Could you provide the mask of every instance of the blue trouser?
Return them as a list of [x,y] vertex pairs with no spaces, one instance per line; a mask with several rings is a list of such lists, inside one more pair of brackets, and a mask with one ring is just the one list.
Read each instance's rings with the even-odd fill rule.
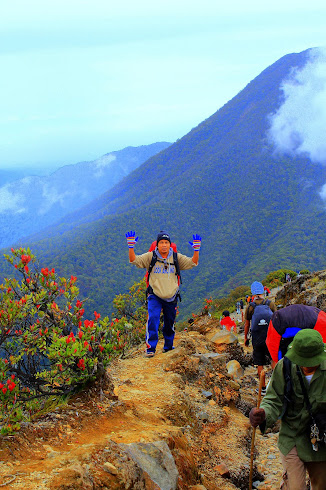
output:
[[168,302],[151,293],[148,297],[148,317],[146,331],[146,343],[148,352],[155,352],[158,341],[158,333],[160,320],[161,310],[163,310],[164,323],[163,327],[164,345],[164,349],[168,350],[172,349],[175,332],[174,327],[175,318],[176,318],[177,301]]

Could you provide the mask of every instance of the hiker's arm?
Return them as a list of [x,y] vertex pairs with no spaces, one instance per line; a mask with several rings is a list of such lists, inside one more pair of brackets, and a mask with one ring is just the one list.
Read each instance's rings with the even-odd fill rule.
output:
[[129,248],[129,262],[134,262],[136,258],[136,254],[135,253],[134,248]]
[[271,378],[268,384],[267,392],[261,403],[260,407],[265,410],[266,418],[266,428],[271,427],[277,421],[280,416],[282,412],[284,395],[285,384],[283,372],[283,362],[281,361],[276,365]]
[[245,321],[244,336],[245,344],[246,346],[246,342],[248,345],[248,336],[250,325],[250,321],[248,320]]
[[192,261],[197,265],[199,260],[199,251],[194,251],[194,253],[192,257]]

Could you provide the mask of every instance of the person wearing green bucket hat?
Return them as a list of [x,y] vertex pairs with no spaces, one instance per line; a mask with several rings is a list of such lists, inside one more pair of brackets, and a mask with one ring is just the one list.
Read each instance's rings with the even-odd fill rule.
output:
[[[282,486],[282,490],[306,490],[306,471],[308,471],[312,490],[326,490],[326,440],[323,439],[317,444],[311,433],[311,413],[315,416],[323,414],[326,421],[326,346],[320,333],[316,330],[307,328],[301,330],[296,334],[285,355],[291,362],[291,372],[292,388],[291,399],[284,412],[284,395],[286,383],[283,372],[284,358],[277,363],[267,388],[267,392],[259,408],[253,408],[249,415],[250,423],[255,427],[259,426],[263,434],[267,428],[273,426],[277,419],[281,418],[281,422],[278,445],[284,470]],[[305,391],[307,395],[307,401],[305,397]]]

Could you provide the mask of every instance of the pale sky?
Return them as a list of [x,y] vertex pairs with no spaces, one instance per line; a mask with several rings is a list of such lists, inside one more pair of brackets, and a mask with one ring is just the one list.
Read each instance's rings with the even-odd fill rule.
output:
[[0,21],[0,169],[29,166],[57,168],[66,164],[95,159],[106,153],[129,146],[137,146],[158,141],[175,141],[214,113],[267,67],[284,55],[319,46],[326,46],[326,1],[276,0],[272,2],[234,0],[202,0],[194,2],[187,0],[121,0],[117,2],[104,0],[1,0]]

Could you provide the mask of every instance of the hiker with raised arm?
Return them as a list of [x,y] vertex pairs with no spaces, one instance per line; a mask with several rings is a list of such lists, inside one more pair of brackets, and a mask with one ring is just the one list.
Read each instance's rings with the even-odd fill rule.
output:
[[201,239],[200,235],[193,235],[193,241],[188,243],[193,247],[193,256],[191,257],[172,251],[170,234],[162,230],[158,235],[155,250],[139,255],[135,254],[134,247],[138,239],[135,232],[131,231],[126,234],[129,251],[129,262],[140,268],[144,268],[148,270],[148,286],[147,290],[148,310],[148,317],[146,329],[146,357],[153,357],[155,353],[158,341],[158,334],[161,312],[163,309],[163,329],[164,345],[163,352],[167,352],[173,349],[173,343],[175,334],[174,325],[176,316],[177,302],[179,295],[179,286],[180,270],[185,270],[190,269],[198,265],[199,253],[201,246]]
[[[250,422],[253,427],[259,426],[263,434],[267,428],[271,428],[280,417],[281,421],[278,444],[284,469],[283,480],[281,488],[285,490],[306,490],[306,471],[308,471],[311,484],[311,490],[325,490],[326,486],[326,346],[320,333],[316,330],[307,328],[301,330],[296,334],[285,355],[276,365],[269,383],[266,395],[259,408],[253,408],[249,415]],[[289,365],[290,376],[286,378],[284,366],[286,361]]]
[[[264,288],[261,282],[256,281],[251,284],[251,292],[253,296],[253,301],[250,302],[245,311],[245,328],[244,332],[245,344],[247,347],[249,344],[249,331],[251,326],[251,333],[253,352],[253,361],[254,365],[257,365],[258,378],[260,378],[260,374],[263,369],[263,366],[270,362],[271,357],[266,345],[266,340],[269,322],[273,314],[277,309],[273,301],[264,298]],[[265,395],[267,387],[263,386],[262,391],[262,395]]]

